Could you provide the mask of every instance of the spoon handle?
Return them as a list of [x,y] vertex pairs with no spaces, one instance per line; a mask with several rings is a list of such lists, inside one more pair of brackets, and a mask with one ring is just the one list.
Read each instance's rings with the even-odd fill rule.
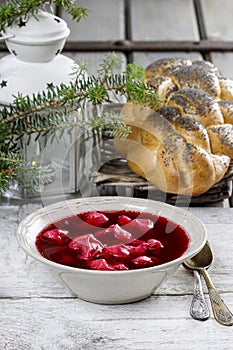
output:
[[220,296],[218,292],[215,288],[206,270],[207,269],[202,269],[201,271],[206,282],[208,289],[211,303],[214,316],[217,322],[223,325],[228,326],[232,326],[233,324],[233,315],[232,313],[227,306]]
[[198,271],[194,270],[195,283],[193,299],[192,300],[190,310],[190,314],[194,319],[201,320],[207,320],[209,317],[209,311],[208,307],[204,298],[201,281],[200,275]]

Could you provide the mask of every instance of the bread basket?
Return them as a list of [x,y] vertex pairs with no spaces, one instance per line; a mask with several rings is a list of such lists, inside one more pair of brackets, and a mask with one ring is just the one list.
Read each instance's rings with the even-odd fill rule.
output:
[[185,205],[196,206],[202,206],[220,202],[226,199],[228,199],[231,206],[233,193],[232,194],[233,171],[233,161],[231,162],[227,172],[222,180],[217,183],[206,192],[198,196],[192,197],[162,192],[157,188],[144,179],[133,173],[127,166],[125,159],[121,158],[117,158],[104,164],[98,172],[93,173],[93,177],[92,179],[100,196],[115,195],[122,195],[140,198],[148,198],[174,205],[187,206]]

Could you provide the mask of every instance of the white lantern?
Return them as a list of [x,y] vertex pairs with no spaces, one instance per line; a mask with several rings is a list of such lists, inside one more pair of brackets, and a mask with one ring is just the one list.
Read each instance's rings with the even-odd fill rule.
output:
[[[3,38],[9,50],[10,54],[3,57],[0,61],[0,106],[8,106],[19,93],[23,96],[28,95],[31,97],[39,92],[48,90],[63,83],[68,84],[72,79],[72,74],[74,71],[74,61],[60,53],[70,32],[69,28],[64,20],[50,13],[40,10],[34,16],[30,15],[15,20],[12,25],[6,28]],[[44,189],[48,195],[58,195],[75,191],[75,171],[74,167],[75,159],[75,147],[71,146],[71,142],[66,134],[66,137],[54,142],[43,149],[43,139],[41,145],[37,142],[31,142],[29,146],[25,147],[24,153],[27,161],[38,162],[49,161],[54,170],[54,183],[46,185]],[[21,192],[17,189],[14,191],[8,191],[8,196],[21,196]],[[64,168],[66,172],[64,176]]]

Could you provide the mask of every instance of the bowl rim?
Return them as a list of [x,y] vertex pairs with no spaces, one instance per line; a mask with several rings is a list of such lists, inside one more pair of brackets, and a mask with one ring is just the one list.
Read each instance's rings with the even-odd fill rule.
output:
[[[102,200],[113,202],[125,200],[125,199],[130,197],[114,196],[103,196],[99,197],[92,197],[69,199],[57,202],[36,210],[27,216],[19,223],[16,235],[19,244],[26,254],[38,261],[52,268],[72,273],[92,275],[105,275],[110,276],[133,274],[139,274],[147,272],[151,272],[163,269],[166,269],[173,266],[179,265],[186,260],[191,258],[199,252],[204,246],[207,240],[207,231],[203,222],[193,214],[186,210],[166,203],[148,199],[138,198],[130,198],[133,202],[144,203],[146,202],[156,207],[161,209],[163,208],[172,210],[177,213],[182,214],[184,218],[194,220],[195,224],[199,225],[199,231],[202,230],[201,235],[200,243],[196,244],[195,249],[190,250],[190,246],[180,257],[170,261],[159,265],[137,269],[129,270],[106,271],[104,270],[92,270],[69,266],[60,264],[47,259],[40,254],[38,250],[35,252],[27,248],[23,237],[27,232],[25,224],[26,225],[37,216],[53,211],[62,207],[66,202],[72,205],[77,203],[81,206],[84,202]],[[143,212],[149,212],[149,208]],[[186,231],[191,240],[190,234]],[[176,222],[173,218],[171,221]],[[60,219],[67,217],[66,215]],[[77,213],[83,213],[81,211]],[[159,215],[159,213],[153,213]]]

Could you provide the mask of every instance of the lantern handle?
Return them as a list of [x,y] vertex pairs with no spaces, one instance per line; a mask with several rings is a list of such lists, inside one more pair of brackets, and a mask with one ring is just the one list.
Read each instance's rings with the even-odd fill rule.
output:
[[0,34],[0,41],[3,40],[4,40],[15,37],[15,35],[11,34],[12,35],[8,35],[2,36]]

